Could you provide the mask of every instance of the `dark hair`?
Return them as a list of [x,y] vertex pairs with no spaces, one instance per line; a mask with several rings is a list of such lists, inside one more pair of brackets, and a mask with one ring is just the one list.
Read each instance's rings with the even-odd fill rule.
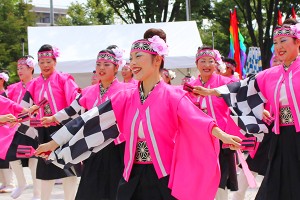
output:
[[111,50],[119,47],[116,45],[110,45],[105,49],[100,51],[99,53],[109,53],[113,55],[115,55],[115,53]]
[[[151,28],[147,30],[144,34],[144,39],[152,38],[152,37],[156,35],[158,36],[166,42],[166,33],[161,29]],[[162,59],[160,67],[160,69],[164,68],[164,59]],[[154,55],[153,56],[154,58]]]
[[297,25],[295,24],[299,23],[296,19],[290,18],[286,19],[285,20],[283,23],[284,26],[284,24],[293,25]]
[[[222,57],[222,61],[225,62],[227,62],[231,64],[235,67],[236,67],[236,63],[235,60],[227,57]],[[232,70],[231,74],[233,75],[234,74],[234,70]]]
[[[25,59],[30,58],[34,59],[33,56],[29,55],[24,55],[26,56],[23,56],[19,59],[23,59],[24,58]],[[34,69],[33,67],[32,74],[34,74]],[[28,65],[28,67],[29,67],[29,66]]]
[[110,45],[105,49],[110,49],[110,50],[118,48],[118,46],[116,45]]
[[[53,51],[53,47],[52,46],[48,44],[43,44],[45,45],[42,45],[38,51],[38,52],[49,51]],[[52,58],[55,60],[56,62],[56,58]]]
[[212,50],[214,49],[210,46],[203,45],[202,47],[198,47],[198,51],[201,50]]
[[144,34],[144,39],[152,38],[155,34],[156,35],[158,36],[166,42],[166,33],[161,29],[151,28],[147,30]]

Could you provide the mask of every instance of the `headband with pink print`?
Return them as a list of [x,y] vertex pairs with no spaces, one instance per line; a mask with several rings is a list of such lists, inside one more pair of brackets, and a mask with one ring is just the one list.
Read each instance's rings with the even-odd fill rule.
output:
[[168,46],[164,40],[159,37],[159,36],[156,35],[151,38],[146,39],[138,40],[133,43],[131,48],[131,52],[135,52],[140,51],[155,55],[166,56],[168,53]]
[[98,56],[97,57],[97,62],[99,62],[101,61],[113,63],[115,65],[120,65],[118,66],[122,67],[126,64],[126,60],[123,59],[124,50],[117,48],[113,48],[115,49],[111,49],[114,54],[107,52],[99,52]]
[[200,49],[202,48],[198,49],[196,56],[196,64],[200,58],[206,57],[210,57],[212,58],[217,62],[218,66],[217,66],[219,70],[223,73],[226,71],[226,66],[222,60],[221,56],[218,50],[205,48],[206,49]]
[[38,60],[45,58],[49,58],[56,59],[58,56],[59,58],[60,53],[58,48],[54,47],[53,46],[53,50],[48,51],[44,51],[38,52]]
[[26,65],[31,68],[34,68],[35,64],[34,59],[30,57],[22,57],[24,58],[20,58],[18,61],[17,65],[18,67],[22,65]]
[[284,25],[275,29],[274,31],[274,35],[273,38],[275,38],[283,36],[295,38],[300,39],[300,23],[295,24],[297,25]]

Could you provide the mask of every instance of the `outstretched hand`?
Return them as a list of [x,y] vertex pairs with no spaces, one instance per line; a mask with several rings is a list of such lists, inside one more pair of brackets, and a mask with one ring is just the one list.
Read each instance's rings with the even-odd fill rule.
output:
[[50,140],[52,141],[39,145],[40,146],[36,149],[35,156],[41,157],[45,159],[47,159],[49,156],[50,155],[44,152],[49,152],[49,151],[51,152],[55,150],[55,149],[59,147],[59,146],[54,140]]
[[17,119],[14,115],[10,114],[5,114],[7,115],[1,115],[0,118],[0,123],[3,123],[10,122],[8,123],[15,122],[17,121]]
[[229,144],[229,148],[232,150],[237,150],[241,148],[241,146],[240,142],[242,142],[242,139],[236,136],[235,136],[228,134],[224,134],[224,135],[221,139],[224,144]]
[[59,123],[55,118],[54,116],[48,116],[50,117],[45,117],[41,118],[41,124],[45,126],[45,127],[49,127],[52,123],[60,124]]
[[214,89],[210,89],[200,86],[194,86],[193,93],[197,95],[206,96],[212,95],[216,96],[220,96]]

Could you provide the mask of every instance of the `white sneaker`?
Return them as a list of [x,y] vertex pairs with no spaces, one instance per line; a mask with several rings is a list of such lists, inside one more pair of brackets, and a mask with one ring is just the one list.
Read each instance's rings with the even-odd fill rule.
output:
[[12,186],[7,186],[1,190],[0,189],[0,193],[11,193],[14,189],[14,187]]
[[14,200],[15,199],[19,197],[23,192],[26,188],[27,186],[26,184],[25,186],[19,187],[17,187],[12,191],[11,196]]

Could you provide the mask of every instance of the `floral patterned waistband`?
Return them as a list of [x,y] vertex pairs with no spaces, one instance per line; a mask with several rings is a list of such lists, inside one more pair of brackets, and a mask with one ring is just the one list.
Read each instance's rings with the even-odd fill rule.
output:
[[152,160],[150,155],[149,148],[148,148],[146,140],[143,140],[139,139],[137,143],[135,157],[135,162],[133,163],[140,164],[152,164]]
[[294,120],[292,115],[291,110],[289,106],[282,106],[284,107],[280,107],[280,126],[289,126],[294,125]]

